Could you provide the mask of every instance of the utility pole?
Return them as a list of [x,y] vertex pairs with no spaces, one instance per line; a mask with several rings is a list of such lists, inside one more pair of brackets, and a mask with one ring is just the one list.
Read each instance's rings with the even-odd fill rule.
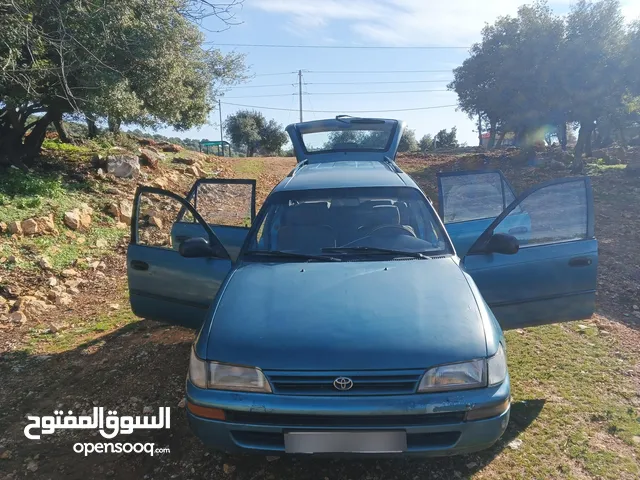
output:
[[299,70],[298,74],[299,80],[299,110],[300,122],[303,122],[302,100],[302,70]]
[[219,98],[218,101],[219,110],[220,126],[220,136],[221,144],[222,154],[223,158],[225,156],[224,152],[223,127],[222,119],[221,102]]

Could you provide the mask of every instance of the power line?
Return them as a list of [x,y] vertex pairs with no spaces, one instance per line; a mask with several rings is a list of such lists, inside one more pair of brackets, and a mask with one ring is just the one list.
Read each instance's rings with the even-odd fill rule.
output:
[[[396,109],[368,110],[351,110],[347,109],[339,110],[315,110],[316,113],[339,113],[344,111],[348,111],[352,113],[374,113],[397,112],[408,111],[425,110],[456,107],[459,106],[455,104],[453,105],[447,105],[423,107],[406,108]],[[268,107],[233,103],[229,102],[222,102],[223,104],[233,106],[248,108],[254,108],[267,110],[290,111],[298,112],[298,109],[289,109],[273,107]]]
[[353,85],[376,84],[399,84],[422,83],[440,83],[447,82],[450,80],[417,80],[413,81],[376,81],[368,82],[370,81],[360,82],[307,82],[306,85]]
[[308,73],[333,74],[380,74],[403,73],[451,73],[453,70],[404,70],[364,71],[327,71],[311,70],[307,70]]
[[422,90],[408,90],[396,91],[376,91],[354,92],[307,92],[307,94],[312,95],[351,95],[374,94],[393,94],[412,93],[435,92],[448,92],[451,90],[441,89],[426,89]]
[[465,46],[357,46],[335,45],[302,45],[280,44],[248,44],[226,43],[220,43],[213,41],[203,42],[204,44],[220,46],[241,47],[277,48],[299,48],[322,49],[385,49],[389,50],[398,49],[428,50],[437,49],[468,49],[471,47]]
[[275,97],[281,97],[296,96],[299,94],[295,93],[289,93],[287,94],[277,94],[257,95],[235,96],[223,96],[223,98],[232,99],[253,98]]
[[294,71],[292,71],[290,72],[270,73],[255,74],[251,75],[254,77],[267,76],[273,76],[288,75],[298,73]]
[[[303,95],[352,95],[375,94],[393,94],[414,93],[437,92],[454,92],[444,89],[424,89],[420,90],[407,90],[385,91],[376,91],[354,92],[312,92],[304,91]],[[235,96],[223,96],[223,98],[228,99],[258,98],[298,96],[298,93],[289,93],[287,94],[275,94],[257,95]]]
[[294,84],[292,83],[288,83],[286,84],[276,84],[256,85],[245,85],[230,87],[230,89],[247,88],[258,88],[275,87],[290,86],[294,86]]

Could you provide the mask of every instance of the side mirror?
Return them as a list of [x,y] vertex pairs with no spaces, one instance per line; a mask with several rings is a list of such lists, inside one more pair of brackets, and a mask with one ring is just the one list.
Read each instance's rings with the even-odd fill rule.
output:
[[514,254],[519,251],[519,243],[517,238],[511,235],[500,233],[495,233],[490,238],[485,247],[485,253]]
[[198,258],[215,256],[215,252],[206,239],[199,237],[185,239],[185,240],[180,243],[179,250],[180,255],[187,258]]

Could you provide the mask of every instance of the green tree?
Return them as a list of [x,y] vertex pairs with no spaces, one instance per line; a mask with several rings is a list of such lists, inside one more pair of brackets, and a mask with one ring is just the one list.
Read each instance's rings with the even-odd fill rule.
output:
[[433,149],[433,137],[429,134],[425,134],[420,140],[418,143],[418,147],[420,151],[425,152]]
[[450,131],[443,129],[438,132],[435,137],[435,144],[436,148],[458,148],[457,133],[457,127],[452,127]]
[[415,130],[405,128],[399,142],[398,147],[398,152],[414,152],[418,150],[418,143],[415,134]]
[[264,154],[281,154],[282,147],[287,143],[288,137],[282,125],[272,119],[265,123],[259,132],[260,138],[260,151]]
[[243,79],[244,69],[242,57],[235,54],[223,55],[219,51],[203,49],[204,37],[194,22],[208,11],[216,15],[215,3],[196,0],[156,0],[151,4],[146,0],[124,0],[120,2],[100,2],[17,0],[0,7],[0,29],[4,38],[0,45],[0,63],[3,69],[0,75],[0,160],[18,162],[32,160],[38,152],[48,125],[53,122],[64,140],[66,136],[61,119],[67,113],[83,113],[88,117],[89,135],[97,134],[96,121],[107,118],[110,129],[117,131],[122,123],[134,123],[144,126],[168,125],[180,131],[205,123],[221,86]]
[[241,110],[230,116],[224,121],[224,127],[227,135],[236,149],[245,148],[247,157],[253,156],[258,152],[265,154],[270,154],[279,153],[282,147],[287,142],[287,137],[282,126],[274,120],[267,121],[263,115],[259,111],[245,110]]

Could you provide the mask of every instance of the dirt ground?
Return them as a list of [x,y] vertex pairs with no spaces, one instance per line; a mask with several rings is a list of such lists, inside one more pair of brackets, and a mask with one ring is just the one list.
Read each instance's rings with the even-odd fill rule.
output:
[[[88,283],[70,310],[61,313],[61,319],[80,326],[108,317],[110,323],[102,330],[81,330],[64,344],[57,340],[39,342],[31,330],[0,331],[0,479],[37,478],[49,479],[70,478],[162,479],[166,478],[251,480],[302,479],[339,480],[494,478],[526,478],[525,470],[498,461],[505,449],[514,448],[512,441],[536,419],[531,410],[542,406],[531,405],[525,409],[514,408],[511,424],[504,437],[496,446],[478,455],[431,460],[417,459],[368,460],[362,461],[316,458],[275,458],[232,456],[206,450],[187,428],[183,406],[184,384],[190,346],[195,335],[192,331],[134,319],[127,309],[125,258],[126,237],[107,260],[106,277],[87,276]],[[611,170],[592,176],[596,210],[596,231],[600,247],[597,322],[615,337],[620,350],[637,359],[628,372],[636,387],[636,408],[640,413],[640,320],[637,307],[640,302],[640,255],[637,245],[640,222],[640,179],[624,175],[623,170]],[[145,407],[171,406],[173,418],[171,430],[140,431],[118,441],[154,443],[156,447],[170,447],[170,453],[154,456],[135,454],[112,454],[83,456],[72,451],[75,442],[98,442],[102,439],[86,432],[67,430],[32,441],[25,439],[23,432],[27,415],[49,415],[57,408],[89,411],[96,405],[117,410],[119,414],[140,415]],[[500,168],[519,193],[531,185],[568,174],[545,168],[535,168],[497,157],[491,160],[441,155],[437,157],[403,158],[398,161],[433,199],[437,198],[435,172],[470,168]],[[262,201],[271,189],[295,165],[292,158],[223,161],[226,176],[248,176],[258,179],[258,200]],[[557,478],[606,478],[583,471],[579,466],[571,466],[567,472],[558,472]],[[240,169],[234,162],[254,162],[242,164]]]

